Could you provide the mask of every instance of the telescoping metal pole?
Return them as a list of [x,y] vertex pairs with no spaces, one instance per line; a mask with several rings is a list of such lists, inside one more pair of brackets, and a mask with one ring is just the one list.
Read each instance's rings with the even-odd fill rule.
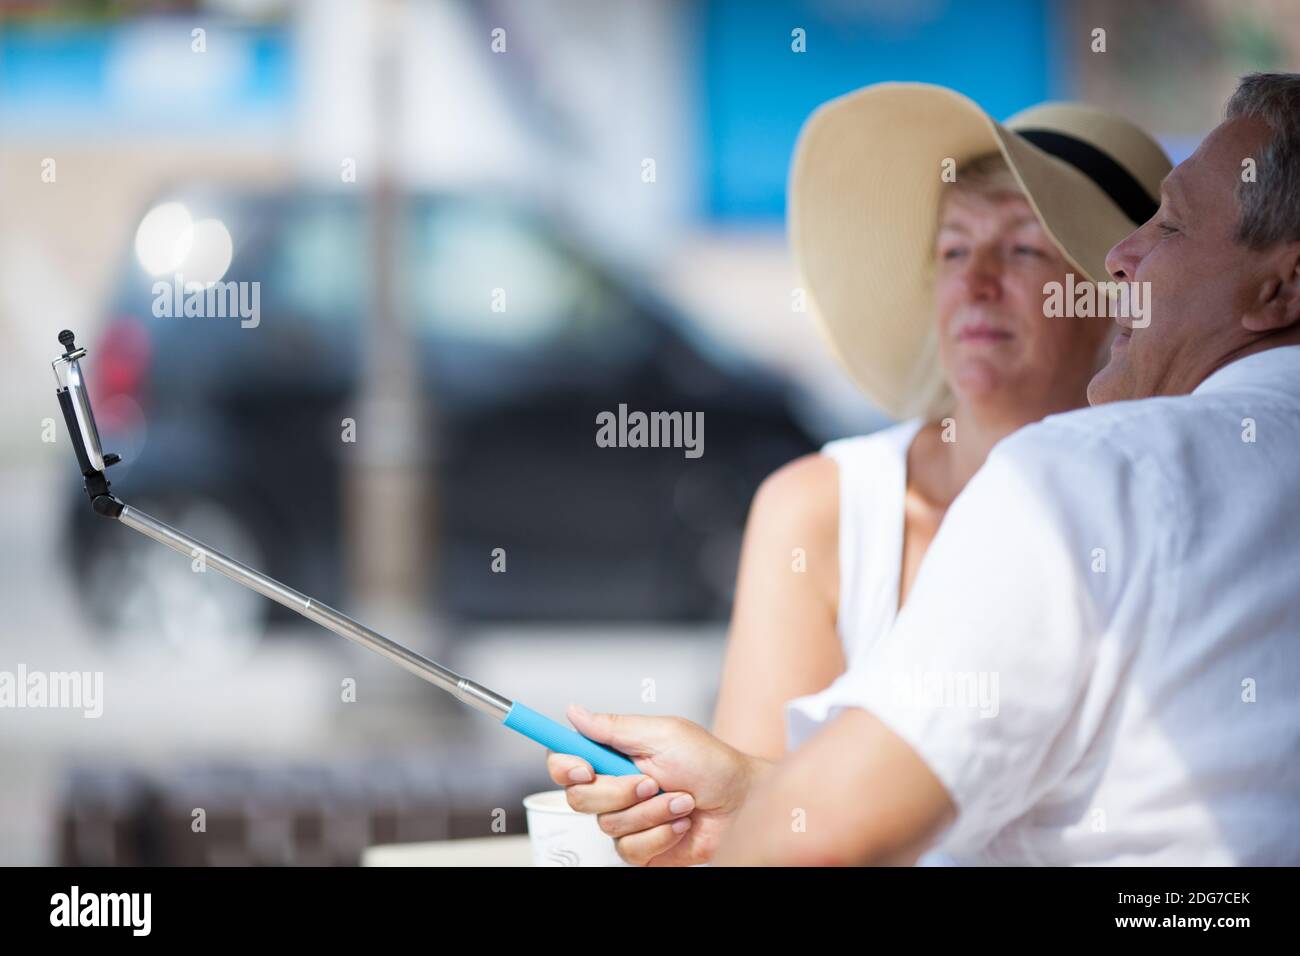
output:
[[275,601],[340,636],[377,653],[406,670],[447,691],[457,699],[552,750],[583,757],[598,774],[627,775],[642,773],[628,757],[600,744],[522,704],[505,697],[368,628],[331,607],[297,591],[131,506],[112,495],[104,470],[121,460],[117,455],[103,453],[79,362],[87,350],[76,346],[73,333],[65,330],[58,337],[66,352],[52,363],[58,384],[57,395],[95,513],[116,520],[158,542],[192,558],[202,556],[205,563],[231,579]]
[[447,691],[466,704],[501,720],[510,712],[511,701],[376,632],[335,610],[214,549],[143,512],[124,504],[117,520],[154,540],[192,558],[202,557],[206,566],[214,568],[229,578],[281,604],[335,633],[377,653],[410,672]]

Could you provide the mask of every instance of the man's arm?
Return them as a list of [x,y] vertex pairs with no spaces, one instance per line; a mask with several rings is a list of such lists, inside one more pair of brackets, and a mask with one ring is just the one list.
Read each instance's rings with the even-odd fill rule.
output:
[[941,783],[914,751],[869,711],[848,707],[768,774],[746,801],[713,859],[713,865],[912,865],[955,817],[955,806]]
[[[793,735],[799,738],[816,711],[832,715],[754,791],[719,848],[718,861],[734,863],[821,863],[910,862],[941,835],[945,849],[972,856],[1064,780],[1100,733],[1135,645],[1109,630],[1133,582],[1156,581],[1161,563],[1151,541],[1134,538],[1134,509],[1158,512],[1151,526],[1173,526],[1176,518],[1148,469],[1137,468],[1102,438],[1064,425],[1028,427],[999,445],[946,514],[893,629],[866,648],[845,674],[818,695],[816,709],[787,708]],[[1147,591],[1124,622],[1125,633],[1145,634],[1166,617],[1161,590]],[[1092,563],[1099,548],[1120,564],[1104,575]]]

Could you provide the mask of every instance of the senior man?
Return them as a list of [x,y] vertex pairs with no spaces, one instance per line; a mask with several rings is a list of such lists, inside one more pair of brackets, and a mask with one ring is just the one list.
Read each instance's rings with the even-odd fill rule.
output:
[[575,808],[596,813],[626,860],[654,865],[911,863],[933,848],[960,862],[1003,864],[1300,864],[1300,75],[1256,74],[1242,80],[1220,125],[1165,179],[1157,215],[1112,249],[1106,265],[1117,281],[1149,283],[1152,321],[1141,328],[1121,318],[1109,362],[1089,385],[1091,408],[1048,418],[1000,442],[944,520],[895,627],[825,691],[788,704],[789,755],[776,766],[741,754],[686,720],[569,711],[577,729],[630,754],[646,777],[596,777],[579,758],[552,753],[547,765]]

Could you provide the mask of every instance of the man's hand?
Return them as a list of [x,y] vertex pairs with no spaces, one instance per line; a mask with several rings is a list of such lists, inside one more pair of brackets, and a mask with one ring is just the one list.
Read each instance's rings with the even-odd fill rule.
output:
[[739,752],[693,722],[682,718],[615,714],[592,714],[573,704],[566,713],[577,731],[632,758],[646,776],[594,776],[590,764],[577,756],[548,752],[547,768],[553,782],[565,787],[569,805],[578,812],[595,813],[601,830],[614,838],[618,855],[633,865],[688,866],[709,861],[734,815],[755,782],[772,764]]

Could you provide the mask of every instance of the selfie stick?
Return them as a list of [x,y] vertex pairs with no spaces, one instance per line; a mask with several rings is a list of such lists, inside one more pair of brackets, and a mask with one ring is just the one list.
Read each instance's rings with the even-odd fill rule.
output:
[[506,726],[556,752],[578,756],[589,762],[597,774],[629,775],[642,773],[630,759],[521,704],[504,697],[479,684],[358,623],[342,613],[275,580],[132,507],[111,494],[105,470],[122,459],[116,454],[103,454],[80,363],[87,349],[75,346],[73,332],[64,329],[58,337],[66,352],[52,363],[58,385],[57,395],[95,513],[113,519],[189,557],[203,556],[205,562],[229,578],[269,598],[338,635],[372,650],[395,664],[442,689],[469,706],[501,721]]

